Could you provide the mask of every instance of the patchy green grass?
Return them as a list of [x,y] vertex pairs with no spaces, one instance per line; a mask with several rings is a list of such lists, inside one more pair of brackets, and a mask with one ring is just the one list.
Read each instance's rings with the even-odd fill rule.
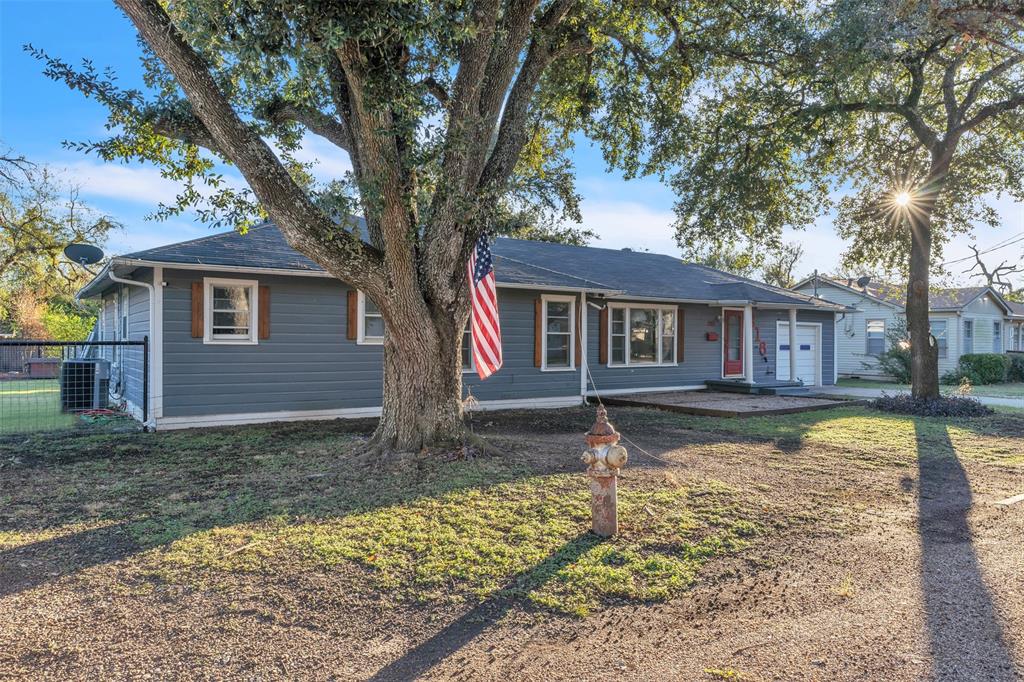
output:
[[[363,456],[367,424],[320,422],[150,434],[73,433],[65,437],[0,438],[0,476],[12,484],[0,487],[0,549],[31,548],[58,573],[68,556],[99,581],[116,571],[121,582],[138,590],[160,584],[194,590],[230,589],[233,578],[253,575],[286,580],[315,573],[345,582],[356,596],[386,603],[453,603],[508,598],[556,612],[583,615],[609,602],[667,600],[690,588],[710,564],[804,521],[797,507],[777,507],[768,488],[739,489],[700,477],[679,482],[673,473],[630,465],[619,488],[621,535],[606,541],[589,534],[589,492],[575,455],[488,457],[466,460],[429,456],[387,464]],[[837,467],[912,467],[921,451],[1010,466],[1024,466],[1024,419],[1008,412],[973,420],[921,419],[851,407],[822,412],[742,419],[717,419],[635,409],[616,410],[615,424],[639,443],[653,437],[695,443],[702,457],[734,458],[738,448],[765,448],[765,454],[809,452],[801,466],[832,472]],[[580,433],[593,411],[582,409],[514,414],[480,426],[509,434],[527,423],[531,433]]]
[[1024,428],[1016,410],[999,408],[993,416],[968,419],[923,418],[885,413],[864,407],[845,407],[832,410],[785,415],[711,420],[701,417],[674,415],[677,423],[688,428],[753,438],[772,439],[782,451],[797,451],[809,444],[825,446],[841,454],[843,459],[869,467],[893,465],[908,466],[916,462],[919,445],[928,449],[953,447],[957,456],[964,459],[993,462],[1008,465],[1024,465],[1024,454],[1020,446]]
[[[1024,382],[981,385],[973,386],[971,394],[975,396],[986,397],[1024,398]],[[843,387],[879,389],[889,391],[910,391],[910,385],[891,382],[862,379],[845,378],[838,381],[837,386]],[[958,387],[954,386],[941,386],[940,391],[945,394],[956,394]]]
[[582,615],[608,600],[665,600],[690,587],[708,560],[742,549],[760,534],[759,507],[750,509],[741,492],[711,481],[685,487],[660,478],[620,490],[620,536],[605,542],[589,533],[589,491],[582,473],[532,473],[511,460],[493,458],[407,463],[389,468],[360,461],[361,437],[333,424],[157,434],[94,435],[51,441],[39,439],[0,452],[36,469],[32,482],[2,499],[0,549],[39,543],[71,544],[94,533],[114,529],[133,545],[128,555],[141,579],[196,589],[216,589],[237,573],[286,574],[304,571],[336,571],[363,593],[405,602],[476,601],[492,597],[522,599],[541,608]]
[[76,416],[61,411],[60,406],[59,383],[54,379],[45,380],[33,379],[31,380],[8,380],[0,381],[0,434],[7,434],[71,428],[76,422]]

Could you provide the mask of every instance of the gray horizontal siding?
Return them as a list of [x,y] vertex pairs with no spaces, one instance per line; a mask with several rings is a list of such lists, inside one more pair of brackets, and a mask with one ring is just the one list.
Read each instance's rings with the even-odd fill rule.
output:
[[[687,304],[680,306],[684,312],[683,322],[684,356],[677,366],[654,366],[610,367],[599,362],[599,311],[592,308],[588,311],[588,354],[593,382],[587,382],[599,392],[605,391],[696,385],[711,379],[722,379],[722,311],[720,307]],[[754,348],[754,381],[761,382],[775,380],[777,320],[788,321],[788,311],[784,310],[754,310],[755,342],[765,341],[765,354],[760,354],[760,343]],[[822,326],[822,379],[824,384],[833,384],[833,354],[832,347],[834,336],[833,314],[829,311],[798,311],[798,322],[820,322]],[[719,338],[713,342],[707,339],[708,332],[715,332]]]
[[482,400],[501,400],[572,396],[580,394],[580,380],[579,369],[572,371],[543,371],[534,366],[534,327],[535,301],[541,297],[539,293],[520,290],[498,289],[500,323],[502,338],[503,368],[483,382],[475,373],[463,373],[463,384],[470,389],[475,397]]
[[[755,381],[775,380],[777,350],[777,337],[778,321],[789,323],[788,310],[756,310],[754,315],[756,328],[755,337],[765,342],[766,350],[764,356],[759,352],[759,348],[755,346],[754,358],[755,372]],[[823,385],[834,385],[834,355],[833,348],[835,333],[834,314],[829,311],[798,311],[797,318],[798,322],[821,323],[821,377]]]
[[[191,336],[191,282],[222,274],[196,271],[164,270],[164,415],[168,417],[204,416],[222,414],[339,409],[380,406],[382,397],[382,346],[362,345],[347,339],[347,288],[343,283],[324,278],[241,275],[239,279],[256,279],[271,290],[271,335],[256,345],[208,345]],[[542,372],[533,366],[533,322],[535,294],[501,289],[499,299],[503,343],[504,367],[483,383],[475,374],[463,374],[464,383],[479,400],[501,400],[579,395],[579,372]]]
[[[652,366],[610,367],[599,362],[600,312],[591,306],[588,311],[588,358],[590,358],[591,390],[624,390],[638,388],[658,388],[701,384],[708,379],[721,378],[721,341],[707,341],[706,336],[707,331],[720,331],[720,321],[716,319],[720,314],[720,309],[699,305],[683,305],[683,321],[684,357],[676,366]],[[635,303],[639,307],[645,303]]]

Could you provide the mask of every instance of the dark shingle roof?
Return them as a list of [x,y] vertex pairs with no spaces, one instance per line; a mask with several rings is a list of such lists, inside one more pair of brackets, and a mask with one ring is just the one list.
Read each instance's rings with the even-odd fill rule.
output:
[[[750,301],[769,304],[810,305],[827,309],[843,309],[839,305],[723,272],[665,255],[634,251],[572,246],[555,243],[499,238],[492,245],[498,284],[518,286],[534,286],[619,292],[624,296],[668,300],[717,301]],[[324,272],[322,267],[290,247],[274,224],[265,223],[252,228],[245,235],[230,232],[127,254],[120,259],[138,261],[313,272]]]
[[1007,300],[1006,302],[1010,309],[1012,314],[1016,317],[1024,317],[1024,303],[1021,303],[1014,301]]
[[[929,293],[930,306],[932,310],[955,309],[966,306],[989,289],[985,285],[975,287],[945,288],[933,288]],[[884,282],[871,282],[865,287],[858,287],[855,281],[849,283],[818,275],[820,281],[850,288],[882,301],[901,307],[905,307],[906,295],[906,286]]]

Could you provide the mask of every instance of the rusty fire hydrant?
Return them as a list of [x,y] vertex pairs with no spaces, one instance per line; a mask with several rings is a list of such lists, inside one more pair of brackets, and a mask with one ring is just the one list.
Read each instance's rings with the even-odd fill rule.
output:
[[592,519],[592,528],[594,533],[603,537],[611,537],[617,533],[617,483],[618,471],[626,464],[628,457],[626,449],[618,444],[620,436],[608,421],[605,407],[599,405],[595,422],[585,437],[588,448],[583,454],[582,461],[588,465],[587,473],[590,478]]

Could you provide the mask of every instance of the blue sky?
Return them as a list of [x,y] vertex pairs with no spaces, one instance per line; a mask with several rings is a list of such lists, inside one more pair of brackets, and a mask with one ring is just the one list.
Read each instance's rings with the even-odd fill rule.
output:
[[[172,201],[177,185],[162,178],[156,168],[139,164],[104,164],[94,157],[63,149],[62,140],[81,141],[104,137],[105,112],[103,107],[42,76],[40,65],[21,49],[27,42],[74,63],[87,56],[99,67],[113,66],[125,86],[141,85],[135,30],[110,0],[0,0],[0,142],[33,160],[62,168],[67,180],[81,186],[83,196],[92,206],[117,217],[126,228],[111,239],[107,251],[118,253],[206,235],[211,230],[189,215],[161,222],[144,219],[160,201]],[[584,142],[575,155],[585,225],[600,235],[595,245],[619,248],[627,246],[675,255],[679,252],[671,233],[673,193],[655,178],[624,181],[619,174],[607,171],[598,151]],[[789,236],[804,244],[806,255],[798,267],[798,275],[837,267],[844,244],[835,236],[829,216],[823,216],[813,228]],[[947,249],[947,260],[970,255],[967,245],[974,239],[982,248],[1024,231],[1024,209],[1005,200],[996,202],[1005,224],[999,229],[978,228],[972,237],[959,238]],[[305,158],[319,161],[316,173],[324,178],[348,168],[348,158],[329,144],[310,135],[305,145]],[[993,253],[992,259],[1021,258],[1019,245]],[[959,265],[950,281],[965,282]]]

